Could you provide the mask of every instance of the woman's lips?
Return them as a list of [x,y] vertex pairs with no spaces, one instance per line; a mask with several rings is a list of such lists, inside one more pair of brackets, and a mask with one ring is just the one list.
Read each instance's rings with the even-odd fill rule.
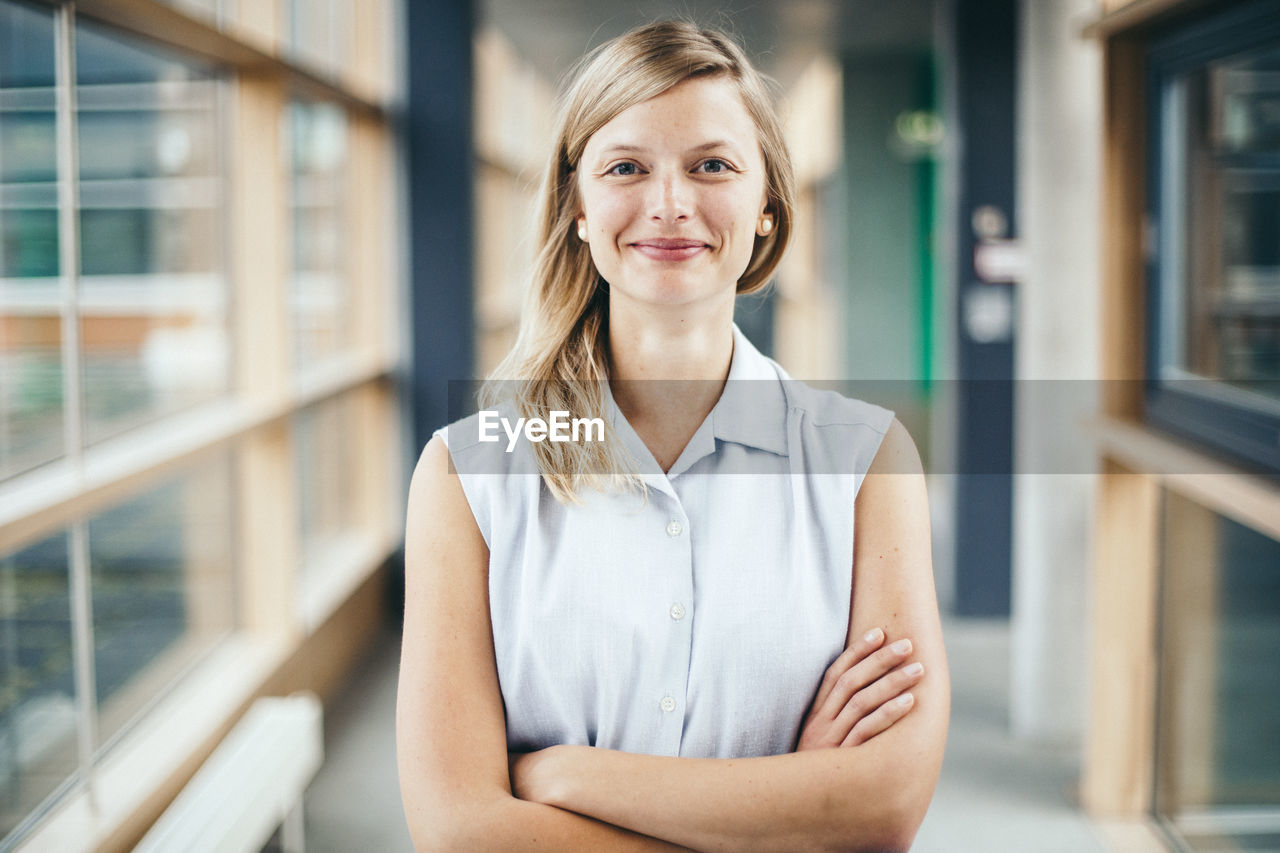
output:
[[631,246],[647,258],[662,261],[682,261],[693,257],[709,247],[704,243],[690,240],[672,239],[652,239],[634,242]]

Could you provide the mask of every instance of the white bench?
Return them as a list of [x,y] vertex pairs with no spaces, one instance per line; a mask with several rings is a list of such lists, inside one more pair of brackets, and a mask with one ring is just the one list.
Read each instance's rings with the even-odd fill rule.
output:
[[323,713],[320,701],[312,693],[299,693],[286,698],[264,698],[257,700],[223,740],[137,846],[133,853],[259,853],[280,826],[285,853],[303,853],[303,793],[323,761]]

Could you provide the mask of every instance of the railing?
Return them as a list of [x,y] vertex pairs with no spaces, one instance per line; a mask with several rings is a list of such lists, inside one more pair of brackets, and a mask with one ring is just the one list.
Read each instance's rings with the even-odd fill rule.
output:
[[256,701],[136,847],[133,853],[259,853],[280,826],[284,853],[303,853],[303,793],[323,761],[322,705],[312,693],[301,693],[285,698],[263,698]]

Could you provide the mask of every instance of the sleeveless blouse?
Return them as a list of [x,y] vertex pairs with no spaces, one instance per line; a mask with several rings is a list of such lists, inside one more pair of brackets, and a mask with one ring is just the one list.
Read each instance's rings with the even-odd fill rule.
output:
[[735,326],[731,369],[721,398],[665,475],[608,394],[608,414],[617,436],[638,462],[648,495],[580,490],[581,505],[562,505],[549,493],[523,440],[508,454],[506,437],[481,443],[476,415],[440,429],[479,529],[489,549],[488,584],[492,632],[510,750],[531,751],[559,743],[671,756],[734,758],[792,752],[804,717],[826,669],[843,650],[850,618],[855,497],[894,414],[884,408],[799,384],[757,350]]

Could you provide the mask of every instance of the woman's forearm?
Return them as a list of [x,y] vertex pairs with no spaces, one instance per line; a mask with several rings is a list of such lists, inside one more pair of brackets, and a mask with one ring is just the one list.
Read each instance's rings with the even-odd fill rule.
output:
[[517,794],[694,849],[738,851],[852,850],[906,850],[923,814],[912,807],[913,782],[895,778],[896,770],[908,773],[914,762],[905,759],[898,768],[884,764],[896,760],[887,750],[872,748],[874,740],[863,747],[819,750],[749,759],[692,759],[634,754],[580,746],[558,746],[533,755]]
[[446,825],[436,824],[413,834],[418,851],[466,851],[470,853],[519,851],[523,853],[566,853],[570,851],[624,851],[628,853],[668,853],[688,850],[680,846],[545,804],[523,801],[504,794],[483,805],[471,805],[455,810]]

